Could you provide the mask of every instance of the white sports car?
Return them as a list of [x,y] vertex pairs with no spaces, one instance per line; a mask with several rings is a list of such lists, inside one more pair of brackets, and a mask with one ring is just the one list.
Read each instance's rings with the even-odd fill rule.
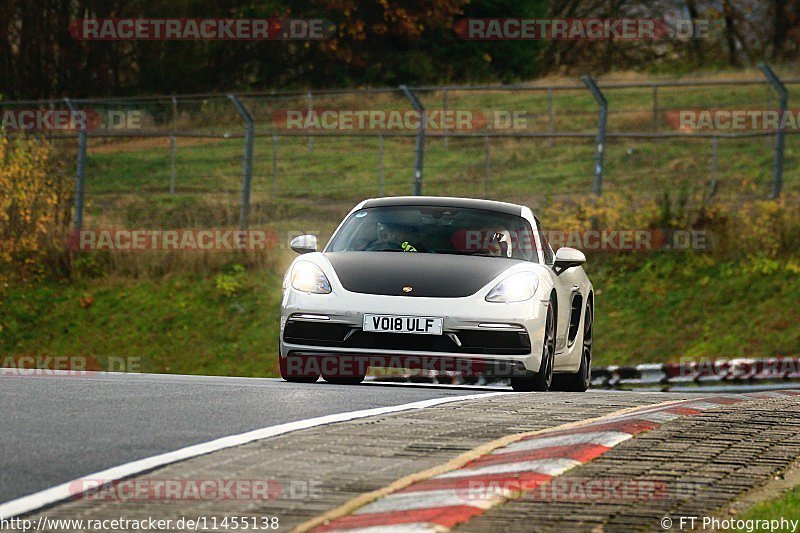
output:
[[337,228],[323,251],[317,251],[316,236],[306,235],[293,239],[290,246],[299,254],[284,277],[281,310],[279,355],[281,376],[288,381],[313,382],[320,376],[333,383],[357,383],[363,380],[368,367],[427,369],[509,377],[514,390],[527,391],[565,390],[584,391],[590,383],[594,305],[593,288],[582,267],[586,256],[575,248],[561,248],[554,254],[538,221],[527,206],[476,199],[414,196],[371,199],[359,203]]

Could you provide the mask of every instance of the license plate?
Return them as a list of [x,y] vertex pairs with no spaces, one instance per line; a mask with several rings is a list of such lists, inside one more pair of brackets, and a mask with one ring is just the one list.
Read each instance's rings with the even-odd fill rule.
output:
[[428,317],[364,314],[363,331],[374,332],[403,333],[418,334],[441,335],[443,330],[443,318],[439,317]]

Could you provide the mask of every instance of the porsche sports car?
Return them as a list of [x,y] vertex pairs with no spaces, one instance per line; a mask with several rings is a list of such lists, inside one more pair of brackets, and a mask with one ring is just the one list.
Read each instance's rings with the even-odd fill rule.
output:
[[314,234],[293,238],[290,247],[301,255],[294,260],[284,277],[280,324],[280,370],[284,380],[310,383],[322,376],[326,381],[343,384],[362,382],[369,367],[425,369],[469,375],[491,375],[509,378],[514,391],[587,390],[591,372],[594,305],[593,287],[583,269],[584,253],[564,246],[554,254],[536,217],[528,207],[502,202],[461,198],[412,196],[371,199],[359,203],[338,226],[324,250],[318,251]]

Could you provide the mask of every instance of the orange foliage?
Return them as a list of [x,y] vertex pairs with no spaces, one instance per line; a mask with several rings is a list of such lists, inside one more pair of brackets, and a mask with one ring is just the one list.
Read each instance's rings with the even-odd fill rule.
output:
[[37,270],[46,256],[55,249],[62,249],[71,213],[71,200],[70,181],[54,154],[52,147],[45,141],[32,138],[19,138],[13,141],[0,136],[0,264],[6,269],[24,273]]

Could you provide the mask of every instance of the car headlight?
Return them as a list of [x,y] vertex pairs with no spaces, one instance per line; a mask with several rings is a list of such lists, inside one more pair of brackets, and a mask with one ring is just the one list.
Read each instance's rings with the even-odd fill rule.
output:
[[326,294],[331,293],[331,287],[329,281],[320,268],[311,262],[305,261],[299,261],[293,266],[291,277],[291,284],[293,288],[299,291],[318,294]]
[[526,272],[511,275],[500,282],[491,290],[485,298],[487,302],[495,302],[506,303],[524,301],[532,298],[534,295],[538,286],[538,278],[535,273]]

